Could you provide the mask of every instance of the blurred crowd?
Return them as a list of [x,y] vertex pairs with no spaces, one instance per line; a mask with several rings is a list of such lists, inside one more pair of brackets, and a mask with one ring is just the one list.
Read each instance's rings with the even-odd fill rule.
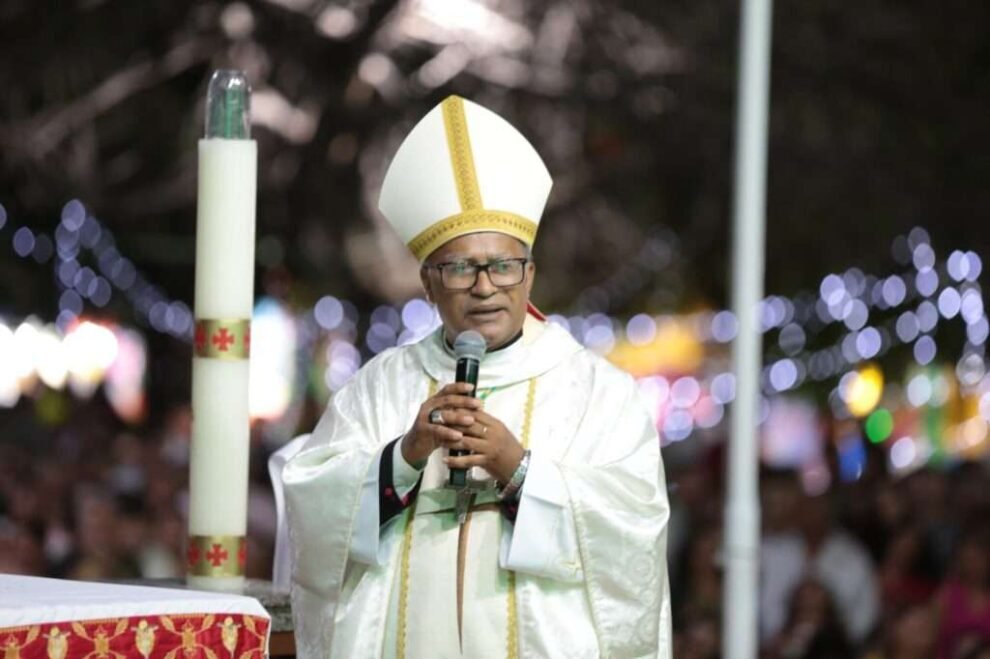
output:
[[[990,476],[986,464],[970,463],[926,467],[896,479],[887,473],[883,450],[873,447],[863,472],[851,482],[840,482],[836,474],[826,491],[810,495],[795,472],[766,470],[760,475],[762,534],[759,555],[759,637],[763,659],[990,659]],[[687,463],[668,470],[672,505],[669,545],[676,659],[706,659],[720,656],[721,634],[722,615],[723,451],[715,447]]]
[[[72,406],[68,420],[53,427],[40,422],[33,405],[23,402],[0,417],[0,572],[89,580],[184,579],[191,412],[184,404],[172,408],[154,431],[139,432],[123,427],[99,395],[85,404],[62,402]],[[253,428],[250,464],[247,577],[270,579],[276,523],[274,498],[267,470],[267,457],[271,451]]]
[[[971,463],[927,467],[896,479],[888,475],[878,448],[857,480],[834,483],[822,493],[809,496],[796,473],[768,470],[761,474],[762,535],[760,553],[759,630],[762,656],[768,659],[990,659],[990,475],[985,464]],[[66,423],[46,427],[25,402],[0,418],[0,572],[89,580],[178,579],[184,575],[184,548],[191,416],[188,407],[175,406],[152,431],[141,433],[123,427],[99,398],[73,408]],[[703,659],[720,656],[722,612],[723,451],[716,445],[685,461],[667,461],[672,509],[668,542],[677,659]],[[256,429],[252,436],[247,576],[270,579],[276,518],[266,461],[272,450]]]

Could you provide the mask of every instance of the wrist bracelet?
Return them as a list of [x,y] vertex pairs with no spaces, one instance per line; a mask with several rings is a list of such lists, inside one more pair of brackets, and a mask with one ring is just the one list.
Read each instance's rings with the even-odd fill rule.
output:
[[529,464],[531,455],[530,450],[525,450],[519,464],[513,473],[508,483],[500,488],[496,486],[496,495],[500,501],[510,500],[514,498],[521,488],[525,479]]

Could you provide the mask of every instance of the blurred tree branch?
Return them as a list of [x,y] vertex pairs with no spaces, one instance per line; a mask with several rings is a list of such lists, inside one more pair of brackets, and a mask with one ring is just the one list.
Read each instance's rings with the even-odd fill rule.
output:
[[[257,95],[269,99],[267,119],[253,127],[259,146],[259,237],[272,237],[285,246],[286,265],[314,294],[328,289],[368,304],[387,292],[369,285],[377,260],[394,258],[374,209],[374,196],[388,156],[414,121],[449,92],[469,96],[504,114],[535,142],[555,176],[555,189],[536,251],[542,267],[537,294],[550,309],[578,306],[649,240],[675,241],[679,256],[654,274],[622,275],[622,293],[596,303],[615,313],[646,307],[656,310],[725,301],[737,17],[736,3],[710,2],[459,0],[271,0],[182,2],[105,0],[79,3],[11,2],[0,11],[0,131],[2,203],[25,220],[49,225],[66,199],[78,196],[118,233],[149,231],[193,235],[195,212],[195,141],[201,133],[202,97],[211,69],[232,66],[249,70]],[[775,19],[768,223],[768,293],[813,288],[828,270],[853,266],[890,268],[885,252],[891,238],[916,223],[928,224],[936,239],[987,252],[986,232],[974,230],[990,203],[985,177],[990,130],[985,119],[990,77],[990,47],[980,31],[990,7],[951,0],[948,7],[878,3],[852,8],[829,0],[778,4]],[[178,295],[191,296],[192,271],[163,265],[155,273]],[[376,248],[353,247],[370,235]]]

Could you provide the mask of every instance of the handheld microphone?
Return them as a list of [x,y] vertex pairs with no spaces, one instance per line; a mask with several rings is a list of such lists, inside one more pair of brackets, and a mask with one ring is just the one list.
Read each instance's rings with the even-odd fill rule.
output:
[[[467,330],[459,333],[454,342],[454,351],[457,358],[455,378],[457,383],[465,382],[472,385],[471,397],[476,395],[477,386],[480,363],[486,351],[486,341],[477,331]],[[448,485],[452,487],[467,487],[467,469],[450,469]],[[452,449],[449,454],[456,457],[470,454],[469,450],[456,450]]]

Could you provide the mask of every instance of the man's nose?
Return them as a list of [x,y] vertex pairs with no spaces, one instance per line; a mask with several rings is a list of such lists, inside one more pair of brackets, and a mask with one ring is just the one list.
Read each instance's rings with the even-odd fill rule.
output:
[[492,283],[489,271],[486,269],[479,271],[474,285],[471,290],[476,295],[487,297],[493,294],[499,288]]

